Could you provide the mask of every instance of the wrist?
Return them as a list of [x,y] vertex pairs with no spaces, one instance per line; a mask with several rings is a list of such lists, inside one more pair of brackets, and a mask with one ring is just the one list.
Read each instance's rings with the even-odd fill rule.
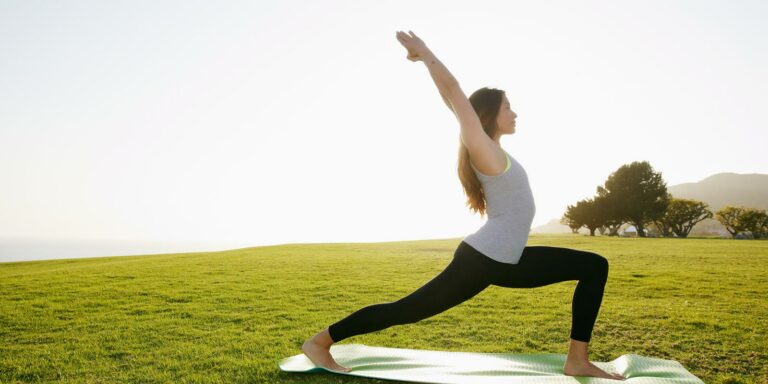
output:
[[417,54],[419,55],[419,56],[425,63],[431,60],[435,60],[437,58],[436,57],[427,47]]

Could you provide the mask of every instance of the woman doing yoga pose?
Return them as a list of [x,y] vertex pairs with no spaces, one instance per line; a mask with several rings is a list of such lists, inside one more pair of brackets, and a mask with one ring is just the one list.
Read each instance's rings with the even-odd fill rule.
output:
[[330,345],[353,336],[373,332],[397,325],[414,323],[445,311],[475,296],[490,285],[514,288],[532,288],[570,280],[579,280],[572,299],[572,320],[569,350],[563,369],[565,375],[598,377],[623,380],[622,375],[605,372],[588,360],[588,345],[601,303],[608,272],[608,262],[604,257],[591,252],[547,246],[525,246],[536,209],[526,173],[522,166],[500,146],[500,136],[515,133],[517,114],[512,111],[504,91],[493,88],[480,88],[467,99],[456,80],[416,34],[396,32],[397,40],[408,50],[408,60],[424,62],[445,103],[455,115],[461,126],[458,167],[459,177],[468,197],[467,206],[489,218],[478,231],[465,237],[458,246],[449,265],[434,278],[412,293],[394,302],[375,304],[362,308],[333,324],[306,341],[300,349],[315,364],[331,370],[350,372],[348,368],[340,366],[330,354]]

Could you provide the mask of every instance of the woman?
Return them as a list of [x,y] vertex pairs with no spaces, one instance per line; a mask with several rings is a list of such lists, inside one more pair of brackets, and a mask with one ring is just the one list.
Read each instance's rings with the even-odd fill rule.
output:
[[623,380],[622,375],[605,372],[588,360],[588,345],[601,303],[608,272],[608,262],[604,257],[590,252],[546,246],[526,246],[535,207],[526,172],[500,145],[500,136],[515,133],[516,117],[503,91],[490,88],[479,89],[467,99],[457,81],[447,69],[413,32],[406,33],[398,31],[395,36],[407,50],[409,60],[424,62],[444,101],[456,116],[461,126],[458,173],[468,198],[467,205],[482,216],[488,213],[488,220],[477,232],[465,237],[456,250],[452,260],[443,271],[419,289],[398,301],[367,306],[328,327],[305,342],[302,347],[304,354],[317,365],[332,370],[347,372],[351,370],[336,363],[329,351],[332,344],[352,336],[377,331],[396,325],[413,323],[440,313],[469,299],[491,285],[518,288],[532,288],[570,280],[578,280],[572,303],[572,320],[569,349],[563,374],[574,376],[589,376]]

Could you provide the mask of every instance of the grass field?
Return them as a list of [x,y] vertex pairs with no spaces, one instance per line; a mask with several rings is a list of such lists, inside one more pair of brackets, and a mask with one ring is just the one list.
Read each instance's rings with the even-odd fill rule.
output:
[[[251,248],[217,252],[0,263],[0,382],[153,383],[157,382],[264,383],[391,383],[395,382],[330,374],[291,374],[280,372],[275,363],[281,358],[297,354],[304,339],[363,306],[397,300],[430,280],[448,264],[460,239],[380,243],[324,244],[297,244]],[[549,245],[594,251],[608,258],[611,267],[603,301],[589,348],[592,361],[609,361],[627,353],[676,360],[707,383],[768,383],[768,241],[745,241],[718,239],[660,239],[587,237],[579,235],[532,235],[528,245]],[[465,303],[416,324],[402,325],[341,341],[378,346],[456,351],[532,353],[566,353],[570,325],[572,296],[576,280],[532,289],[511,289],[492,286]]]

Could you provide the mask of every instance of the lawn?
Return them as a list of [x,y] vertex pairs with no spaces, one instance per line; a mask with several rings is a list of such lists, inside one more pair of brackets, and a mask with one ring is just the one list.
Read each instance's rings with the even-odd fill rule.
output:
[[[304,339],[363,306],[397,300],[430,280],[449,263],[461,238],[454,239],[377,243],[292,244],[212,252],[0,263],[0,383],[30,382],[97,383],[137,382],[212,383],[395,383],[388,381],[329,374],[291,374],[278,371],[277,360],[298,353]],[[548,245],[589,250],[605,256],[610,262],[609,276],[589,351],[592,361],[610,361],[626,353],[676,360],[706,383],[768,383],[768,242],[718,239],[672,239],[588,237],[580,235],[532,235],[528,245]],[[576,280],[532,289],[511,289],[492,286],[465,303],[419,323],[396,326],[370,334],[356,336],[341,342],[400,348],[479,352],[566,353],[571,319],[571,302]]]

